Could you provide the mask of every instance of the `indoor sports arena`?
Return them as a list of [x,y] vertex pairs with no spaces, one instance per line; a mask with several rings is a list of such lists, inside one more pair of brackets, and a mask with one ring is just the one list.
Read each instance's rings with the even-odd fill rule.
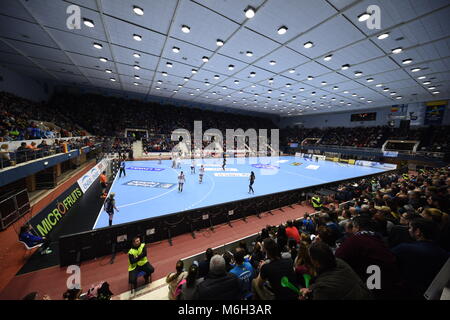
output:
[[[450,109],[450,2],[446,0],[1,0],[0,9],[0,300],[50,300],[173,301],[173,316],[217,318],[249,312],[258,317],[272,316],[282,301],[296,300],[300,308],[309,301],[411,301],[450,300]],[[213,299],[224,309],[209,307]]]

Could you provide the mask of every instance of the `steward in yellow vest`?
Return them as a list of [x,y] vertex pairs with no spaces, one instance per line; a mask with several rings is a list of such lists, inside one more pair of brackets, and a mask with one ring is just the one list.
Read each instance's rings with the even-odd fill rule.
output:
[[320,197],[318,195],[314,195],[311,199],[311,202],[314,209],[319,210],[324,206],[322,205]]
[[145,243],[141,243],[140,237],[134,237],[132,241],[132,248],[128,251],[128,255],[129,263],[128,261],[129,282],[132,286],[132,290],[136,289],[137,285],[137,280],[139,273],[143,272],[145,281],[146,284],[150,282],[149,279],[154,271],[153,266],[149,262],[147,258],[147,254],[146,250]]

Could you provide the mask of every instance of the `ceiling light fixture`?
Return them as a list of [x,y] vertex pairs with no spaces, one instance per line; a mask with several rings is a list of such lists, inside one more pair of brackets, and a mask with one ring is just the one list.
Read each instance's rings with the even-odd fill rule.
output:
[[139,53],[135,53],[134,52],[133,57],[138,58],[142,57],[141,56]]
[[224,45],[224,41],[219,39],[216,40],[216,45],[219,46],[223,46]]
[[256,73],[255,72],[251,72],[250,75],[250,77],[255,77],[256,75]]
[[140,67],[138,65],[134,65],[134,69],[139,70],[140,70]]
[[413,60],[409,58],[404,60],[403,59],[402,64],[408,64],[412,63]]
[[288,29],[286,26],[282,26],[277,30],[279,31],[277,31],[279,35],[282,35],[286,33]]
[[273,60],[268,63],[273,66],[274,65],[276,64],[276,61]]
[[314,77],[312,76],[308,76],[307,79],[308,80],[310,81],[314,79]]
[[402,52],[404,50],[400,47],[396,48],[391,50],[393,51],[390,51],[394,54],[398,54]]
[[381,40],[385,39],[389,37],[389,33],[384,33],[380,35],[377,37],[379,40]]
[[183,25],[181,29],[183,33],[189,33],[190,31],[190,27],[186,25]]
[[253,52],[249,51],[247,51],[246,54],[246,56],[250,57],[253,56]]
[[255,15],[256,11],[253,7],[249,6],[243,11],[245,12],[245,16],[249,19],[253,18]]
[[162,72],[163,77],[164,76],[168,76],[167,72]]
[[350,65],[348,64],[343,65],[341,66],[341,70],[346,70],[350,68]]
[[142,41],[142,36],[141,36],[137,34],[133,34],[133,39],[137,41]]
[[414,68],[410,70],[412,71],[410,72],[416,72],[421,71],[421,68]]
[[93,21],[89,19],[85,18],[83,18],[83,22],[85,26],[86,25],[88,27],[93,28],[95,25]]
[[356,77],[358,77],[364,74],[360,71],[356,71],[355,74]]
[[217,80],[221,77],[219,75],[215,75],[214,78],[215,79]]
[[180,52],[180,48],[176,47],[173,47],[172,50],[174,53],[179,53]]
[[112,70],[106,69],[105,72],[110,74],[111,72],[112,74]]
[[324,57],[324,61],[330,61],[331,60],[333,55],[331,54],[329,55],[328,55]]
[[209,61],[209,58],[205,56],[203,58],[202,56],[202,61],[205,62],[205,63]]
[[369,19],[371,15],[369,13],[365,12],[366,13],[363,13],[358,16],[358,20],[359,22],[363,22]]
[[196,74],[197,72],[197,70],[196,69],[192,69],[191,72],[192,74]]
[[140,16],[144,15],[144,10],[141,8],[137,6],[133,6],[133,9],[134,13]]
[[166,65],[167,67],[172,68],[173,66],[174,65],[170,62],[167,62]]
[[102,57],[98,59],[102,62],[106,62],[109,60],[106,58]]
[[99,43],[93,43],[94,48],[98,49],[102,49],[104,47]]
[[313,47],[314,46],[313,42],[309,41],[303,44],[304,48],[308,49]]
[[229,65],[228,68],[229,70],[233,70],[235,66],[233,65]]
[[366,81],[369,83],[374,81],[374,79],[372,78],[368,78]]

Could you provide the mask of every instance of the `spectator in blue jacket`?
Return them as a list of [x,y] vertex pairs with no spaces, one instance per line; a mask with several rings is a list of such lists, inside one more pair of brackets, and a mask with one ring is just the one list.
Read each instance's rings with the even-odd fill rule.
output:
[[245,257],[245,249],[237,247],[234,257],[235,264],[234,268],[229,271],[243,281],[244,291],[245,289],[244,298],[249,299],[252,297],[251,288],[252,281],[255,275],[254,269],[249,261]]
[[28,247],[32,247],[41,244],[40,251],[41,254],[48,254],[53,253],[51,252],[53,251],[48,248],[49,244],[49,242],[46,237],[41,237],[37,236],[32,233],[32,228],[30,224],[25,224],[25,225],[21,227],[20,233],[19,236],[19,240],[25,243]]

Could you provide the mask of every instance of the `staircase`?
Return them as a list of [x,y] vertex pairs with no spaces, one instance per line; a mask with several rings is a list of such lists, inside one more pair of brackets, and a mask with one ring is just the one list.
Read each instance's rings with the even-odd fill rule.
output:
[[141,140],[137,140],[139,141],[135,141],[132,145],[133,155],[134,158],[142,158],[143,156],[143,145]]

